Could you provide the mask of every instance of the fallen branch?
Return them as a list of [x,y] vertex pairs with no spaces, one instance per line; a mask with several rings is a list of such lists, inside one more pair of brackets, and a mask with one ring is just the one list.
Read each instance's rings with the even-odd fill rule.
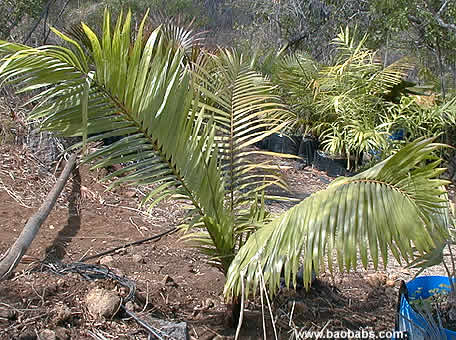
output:
[[129,243],[122,246],[116,247],[106,251],[90,256],[81,258],[79,262],[85,262],[92,259],[107,255],[115,252],[118,250],[126,248],[134,245],[138,245],[149,241],[159,239],[164,236],[172,233],[177,231],[177,227],[175,227],[157,235]]
[[8,278],[32,243],[42,224],[45,221],[55,204],[57,199],[62,191],[76,163],[76,154],[73,154],[68,161],[65,167],[51,191],[49,193],[37,212],[28,220],[16,241],[0,260],[0,281]]

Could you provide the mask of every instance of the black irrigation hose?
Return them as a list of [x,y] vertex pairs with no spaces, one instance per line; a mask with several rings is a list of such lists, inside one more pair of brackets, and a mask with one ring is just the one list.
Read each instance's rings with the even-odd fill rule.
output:
[[84,263],[85,261],[109,254],[121,249],[131,246],[141,244],[145,242],[157,239],[177,231],[176,227],[171,229],[157,235],[144,239],[129,243],[123,246],[114,248],[88,257],[84,257],[78,262],[67,264],[59,260],[45,261],[41,263],[40,270],[42,271],[47,270],[61,276],[71,273],[77,273],[87,280],[106,279],[108,278],[118,282],[121,285],[129,289],[129,293],[123,300],[121,307],[127,315],[131,317],[149,333],[148,339],[154,339],[164,340],[157,332],[161,333],[161,331],[149,325],[125,307],[124,303],[135,300],[136,286],[135,282],[125,277],[120,276],[111,271],[108,267]]
[[135,282],[125,277],[120,276],[111,271],[108,267],[89,264],[78,262],[67,264],[60,261],[55,261],[53,262],[43,262],[41,265],[41,271],[47,270],[61,276],[71,273],[77,273],[87,280],[106,279],[108,278],[118,282],[121,285],[129,289],[129,293],[123,300],[126,302],[134,300],[136,292],[136,286]]
[[47,270],[57,275],[63,276],[69,273],[77,273],[87,280],[106,279],[108,278],[118,282],[121,285],[129,289],[129,293],[122,301],[121,307],[128,316],[132,318],[149,333],[148,339],[153,339],[164,340],[158,333],[161,333],[161,331],[151,326],[141,319],[134,313],[130,311],[125,307],[125,302],[132,301],[135,299],[136,285],[133,281],[125,277],[122,277],[116,274],[106,267],[78,262],[67,264],[60,261],[55,261],[53,262],[43,262],[40,267],[41,271]]
[[157,339],[162,340],[164,339],[156,332],[160,332],[160,330],[156,329],[153,327],[149,325],[143,320],[139,318],[136,314],[130,311],[122,304],[121,307],[127,315],[135,320],[138,324],[144,328],[149,332],[149,336],[148,339],[154,339],[153,336]]
[[164,236],[172,233],[178,230],[175,226],[174,228],[173,228],[162,233],[148,238],[136,241],[114,248],[111,249],[91,256],[85,257],[84,257],[79,261],[81,262],[85,262],[92,259],[106,255],[113,253],[118,250],[126,248],[134,245],[138,245],[152,240],[159,239]]

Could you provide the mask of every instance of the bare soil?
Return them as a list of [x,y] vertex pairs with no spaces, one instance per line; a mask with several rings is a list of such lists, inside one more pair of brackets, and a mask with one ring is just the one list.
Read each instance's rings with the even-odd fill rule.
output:
[[[233,339],[236,331],[224,325],[223,274],[209,265],[207,259],[196,251],[186,246],[179,233],[172,232],[159,238],[133,246],[122,247],[129,243],[159,235],[176,227],[183,215],[182,209],[171,202],[163,202],[149,212],[138,206],[147,188],[123,187],[106,192],[107,183],[99,182],[107,170],[89,171],[87,166],[82,166],[67,185],[57,204],[11,279],[0,283],[0,339],[43,339],[43,330],[53,330],[59,339],[148,339],[147,333],[141,325],[121,311],[111,320],[93,318],[87,311],[85,297],[89,289],[98,286],[113,290],[124,296],[124,288],[114,281],[105,279],[87,280],[79,273],[57,275],[60,269],[51,265],[57,261],[69,264],[116,247],[120,249],[108,255],[93,258],[86,263],[107,267],[114,273],[135,283],[137,291],[135,303],[128,306],[141,318],[154,317],[170,321],[186,321],[191,339]],[[377,331],[394,329],[395,310],[400,279],[410,279],[414,273],[392,262],[385,271],[376,272],[362,269],[346,274],[322,273],[309,292],[283,289],[281,293],[270,302],[271,310],[266,300],[256,297],[246,303],[241,339],[262,339],[266,328],[266,339],[275,339],[272,318],[278,338],[289,339],[293,337],[293,329],[320,330],[325,327],[331,330],[356,330],[360,328]],[[62,164],[44,174],[34,156],[18,145],[5,144],[0,147],[0,254],[5,252],[19,234],[28,218],[35,212],[54,183]],[[325,174],[310,168],[301,169],[299,163],[293,160],[274,159],[282,167],[293,196],[301,199],[318,190],[325,188],[332,179]],[[282,211],[291,205],[270,201],[269,208],[274,212]]]

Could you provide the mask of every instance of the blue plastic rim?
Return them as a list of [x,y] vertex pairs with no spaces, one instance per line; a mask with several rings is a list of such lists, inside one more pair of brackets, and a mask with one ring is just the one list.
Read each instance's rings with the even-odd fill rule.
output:
[[[409,281],[406,285],[410,301],[421,299],[426,299],[440,291],[447,291],[451,290],[449,278],[445,276],[421,276]],[[424,339],[423,330],[429,329],[427,321],[411,307],[408,300],[402,295],[399,310],[399,331],[407,331],[410,340],[419,340]],[[446,336],[446,339],[452,340],[456,340],[456,331],[451,331],[443,328],[443,332]]]

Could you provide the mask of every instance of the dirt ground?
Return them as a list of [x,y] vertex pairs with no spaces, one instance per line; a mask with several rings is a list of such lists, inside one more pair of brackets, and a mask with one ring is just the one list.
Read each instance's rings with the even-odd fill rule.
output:
[[[147,332],[138,322],[121,311],[112,319],[94,318],[88,313],[85,298],[91,287],[103,287],[125,296],[125,288],[110,279],[86,280],[82,275],[75,272],[63,275],[63,269],[51,265],[57,260],[68,265],[116,247],[121,247],[111,254],[90,259],[85,262],[109,269],[115,275],[126,278],[136,285],[136,300],[128,306],[144,321],[151,317],[175,322],[186,321],[191,339],[234,339],[235,330],[224,326],[223,275],[208,264],[206,258],[183,243],[180,234],[174,232],[137,245],[126,247],[124,245],[173,230],[182,216],[182,209],[170,202],[162,203],[149,212],[138,206],[147,188],[134,188],[124,187],[107,192],[107,183],[99,182],[106,170],[89,171],[87,166],[82,166],[65,188],[50,216],[43,224],[39,233],[11,279],[0,283],[0,339],[47,339],[45,330],[53,330],[58,339],[148,339]],[[285,289],[271,301],[271,309],[258,297],[246,303],[241,339],[262,339],[266,328],[266,339],[276,338],[293,339],[293,330],[320,330],[325,328],[333,330],[362,329],[381,331],[393,329],[398,290],[400,279],[411,279],[413,272],[392,262],[386,271],[360,270],[347,274],[322,273],[309,292],[303,290],[293,291]],[[54,171],[43,172],[34,156],[18,145],[6,144],[0,147],[0,254],[5,252],[19,234],[28,218],[36,211],[55,181]],[[327,186],[331,179],[323,173],[309,168],[302,169],[297,161],[278,159],[294,196],[301,198]],[[288,205],[270,201],[270,210],[280,213]]]

